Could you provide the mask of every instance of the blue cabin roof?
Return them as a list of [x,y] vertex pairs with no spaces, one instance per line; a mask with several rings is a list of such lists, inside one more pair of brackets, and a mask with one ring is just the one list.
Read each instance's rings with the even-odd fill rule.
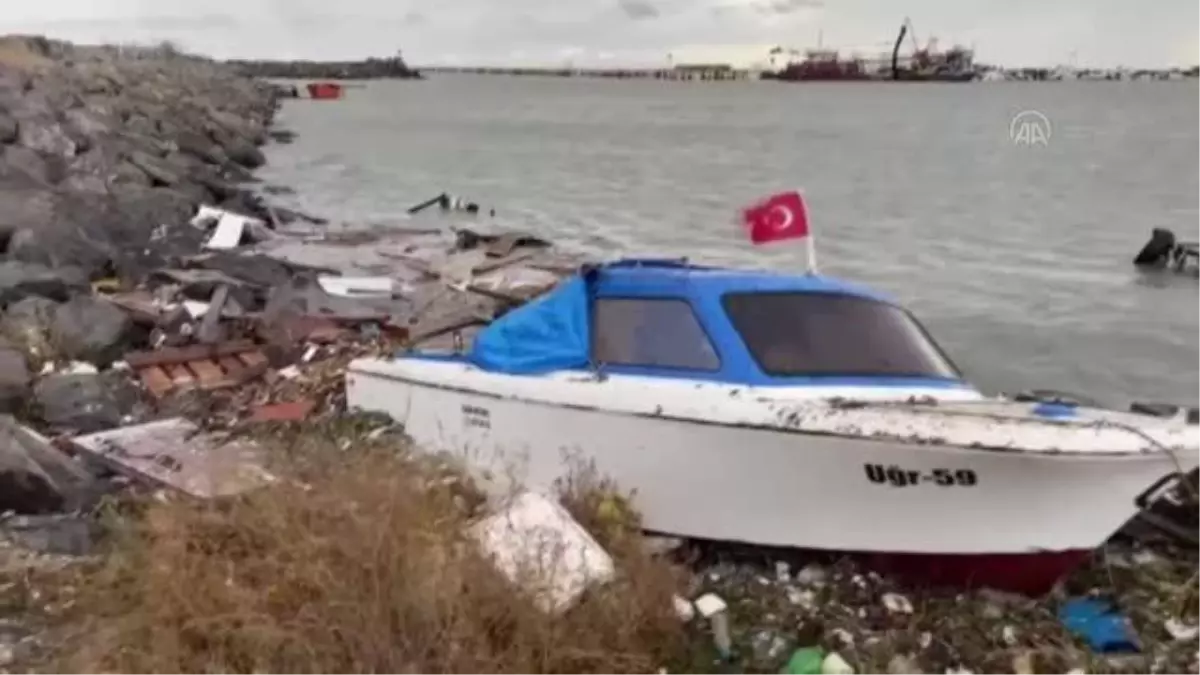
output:
[[[761,386],[802,384],[938,386],[966,387],[961,377],[919,325],[891,299],[868,288],[829,277],[707,267],[667,260],[624,260],[584,269],[539,298],[502,316],[478,334],[466,359],[482,369],[517,375],[533,375],[562,370],[582,370],[601,366],[608,372],[692,379]],[[895,372],[894,364],[907,359],[918,365],[909,372]],[[869,358],[880,349],[889,353],[883,360]],[[850,308],[824,305],[850,300]],[[806,296],[821,301],[801,306]]]

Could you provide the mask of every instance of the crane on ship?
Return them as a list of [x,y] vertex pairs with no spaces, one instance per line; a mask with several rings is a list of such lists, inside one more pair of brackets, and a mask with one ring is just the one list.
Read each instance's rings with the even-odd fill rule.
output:
[[[977,75],[973,62],[974,50],[957,45],[944,53],[937,51],[937,38],[931,36],[924,47],[921,46],[910,18],[906,16],[894,43],[892,53],[892,78],[896,80],[905,79],[924,80],[969,81]],[[901,68],[899,52],[906,36],[911,39],[912,53],[907,68]]]

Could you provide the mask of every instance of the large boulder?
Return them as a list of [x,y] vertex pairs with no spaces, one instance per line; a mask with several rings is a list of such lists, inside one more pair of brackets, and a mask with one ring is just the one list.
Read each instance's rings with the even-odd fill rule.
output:
[[50,329],[58,303],[40,296],[30,296],[8,306],[0,318],[0,334],[8,343],[21,351],[26,362],[39,368],[43,362],[56,356],[50,344]]
[[25,147],[50,155],[54,155],[66,158],[74,157],[80,144],[54,117],[39,116],[20,119],[18,131],[18,142]]
[[35,230],[50,226],[54,219],[56,196],[37,183],[35,178],[23,174],[0,177],[0,240],[11,250],[10,240],[16,232],[24,229]]
[[88,296],[78,296],[56,307],[50,331],[52,343],[63,357],[89,362],[100,367],[105,367],[119,359],[129,346],[128,342],[133,326],[130,317],[124,312],[104,300]]
[[28,394],[31,381],[31,374],[23,353],[15,347],[4,343],[0,343],[0,410],[7,412],[16,412],[21,408]]
[[6,144],[15,142],[18,137],[18,123],[14,118],[2,110],[0,110],[0,144]]
[[47,439],[19,424],[11,416],[3,415],[0,419],[0,509],[25,514],[39,514],[78,509],[94,499],[95,478],[80,464],[51,445]]
[[78,269],[54,269],[41,265],[11,260],[0,262],[0,306],[7,306],[29,296],[39,296],[54,300],[65,301],[74,294],[87,292],[89,288],[87,278],[81,274]]
[[37,414],[44,423],[57,430],[81,433],[91,433],[120,426],[124,418],[136,409],[139,398],[137,390],[124,378],[124,373],[110,371],[105,373],[89,374],[55,374],[42,378],[35,384],[33,392]]
[[27,177],[40,184],[51,185],[60,182],[65,174],[65,167],[61,158],[57,157],[46,158],[36,151],[19,145],[10,145],[0,149],[0,179],[18,176]]

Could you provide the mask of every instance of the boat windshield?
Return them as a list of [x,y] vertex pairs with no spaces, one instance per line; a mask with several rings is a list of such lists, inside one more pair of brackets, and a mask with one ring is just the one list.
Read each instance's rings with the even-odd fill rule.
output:
[[771,376],[848,376],[961,378],[958,370],[911,315],[899,307],[867,298],[842,294],[802,292],[745,292],[725,294],[722,301],[729,318],[762,371]]

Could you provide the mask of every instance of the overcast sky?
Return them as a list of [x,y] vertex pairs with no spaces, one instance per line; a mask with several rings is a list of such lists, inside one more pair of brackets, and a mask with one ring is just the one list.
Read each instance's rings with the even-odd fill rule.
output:
[[33,32],[82,42],[175,40],[186,48],[219,57],[344,58],[391,54],[400,49],[411,64],[616,65],[662,65],[672,53],[675,61],[724,61],[746,66],[763,59],[773,45],[802,49],[816,45],[820,36],[826,46],[870,52],[887,51],[905,14],[911,17],[921,42],[935,35],[943,47],[955,42],[976,46],[979,61],[1009,65],[1149,66],[1190,65],[1199,62],[1200,1],[1192,0],[805,0],[187,0],[4,0],[0,32]]

